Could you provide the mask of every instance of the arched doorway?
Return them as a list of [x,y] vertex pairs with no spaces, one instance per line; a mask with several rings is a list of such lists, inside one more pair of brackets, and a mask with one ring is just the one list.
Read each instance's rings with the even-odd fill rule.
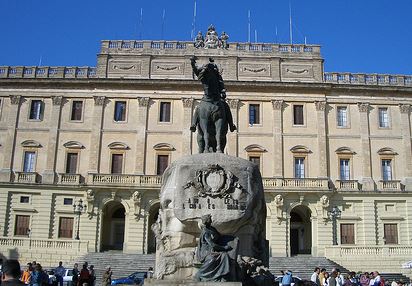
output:
[[123,205],[119,202],[111,202],[106,205],[104,209],[102,237],[101,250],[122,250],[123,248],[125,232],[125,209]]
[[147,240],[147,253],[155,253],[156,251],[156,239],[152,230],[152,226],[156,221],[157,220],[159,215],[160,203],[156,203],[150,208],[149,213],[148,222],[147,233],[148,231]]
[[311,238],[312,238],[311,223],[311,211],[307,206],[301,205],[292,209],[290,213],[290,255],[307,254],[311,254],[312,243]]

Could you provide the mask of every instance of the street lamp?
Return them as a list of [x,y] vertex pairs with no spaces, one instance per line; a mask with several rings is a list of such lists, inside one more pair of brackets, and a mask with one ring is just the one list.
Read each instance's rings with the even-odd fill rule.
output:
[[334,206],[331,211],[328,211],[328,216],[331,217],[332,221],[333,235],[333,245],[338,245],[337,238],[337,218],[339,218],[341,217],[341,213],[340,209],[336,206]]
[[78,240],[80,239],[79,236],[80,218],[80,216],[85,209],[86,209],[86,205],[83,205],[83,202],[81,198],[77,203],[73,205],[74,213],[75,214],[76,214],[78,218],[77,221],[77,231],[76,238],[74,239]]

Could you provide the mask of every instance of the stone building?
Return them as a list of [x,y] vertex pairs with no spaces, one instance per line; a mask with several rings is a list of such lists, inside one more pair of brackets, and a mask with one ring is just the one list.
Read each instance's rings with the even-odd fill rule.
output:
[[[194,80],[189,59],[195,54],[203,64],[212,56],[223,72],[230,107],[238,130],[228,135],[227,154],[248,159],[259,165],[263,177],[268,213],[266,231],[272,257],[302,254],[327,257],[351,269],[400,270],[400,265],[412,256],[412,169],[411,128],[412,76],[376,74],[325,73],[319,45],[299,45],[232,43],[225,49],[195,48],[191,42],[157,41],[102,41],[96,67],[44,67],[0,66],[0,251],[4,256],[40,261],[47,265],[62,260],[67,262],[84,253],[118,249],[126,253],[152,253],[156,244],[150,226],[156,220],[159,207],[158,195],[162,179],[161,174],[172,160],[198,152],[195,137],[189,130],[192,114],[203,92],[198,82]],[[81,212],[74,212],[73,204],[84,206]]]

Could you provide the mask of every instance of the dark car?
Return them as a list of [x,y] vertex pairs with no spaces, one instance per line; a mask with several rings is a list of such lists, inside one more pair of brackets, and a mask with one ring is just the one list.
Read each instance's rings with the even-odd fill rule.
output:
[[147,277],[147,272],[136,272],[124,278],[113,279],[111,283],[111,285],[118,285],[122,284],[131,285],[143,285],[145,277],[146,279]]

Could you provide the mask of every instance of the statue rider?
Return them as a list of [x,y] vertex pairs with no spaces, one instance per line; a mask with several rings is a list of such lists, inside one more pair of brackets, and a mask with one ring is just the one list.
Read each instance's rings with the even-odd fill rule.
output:
[[[196,59],[195,55],[191,60],[191,64],[194,72],[198,78],[202,82],[204,90],[204,95],[201,101],[218,101],[224,106],[226,117],[227,123],[228,121],[230,131],[232,132],[236,130],[236,127],[233,122],[233,118],[231,113],[230,108],[225,100],[226,96],[226,91],[224,87],[223,79],[218,69],[218,66],[214,62],[214,58],[209,58],[209,63],[199,68],[196,65]],[[214,87],[210,85],[202,80],[203,74],[207,69],[212,70],[218,78],[218,86]],[[199,122],[198,109],[195,109],[195,111],[190,129],[192,132],[196,132],[196,127]]]

